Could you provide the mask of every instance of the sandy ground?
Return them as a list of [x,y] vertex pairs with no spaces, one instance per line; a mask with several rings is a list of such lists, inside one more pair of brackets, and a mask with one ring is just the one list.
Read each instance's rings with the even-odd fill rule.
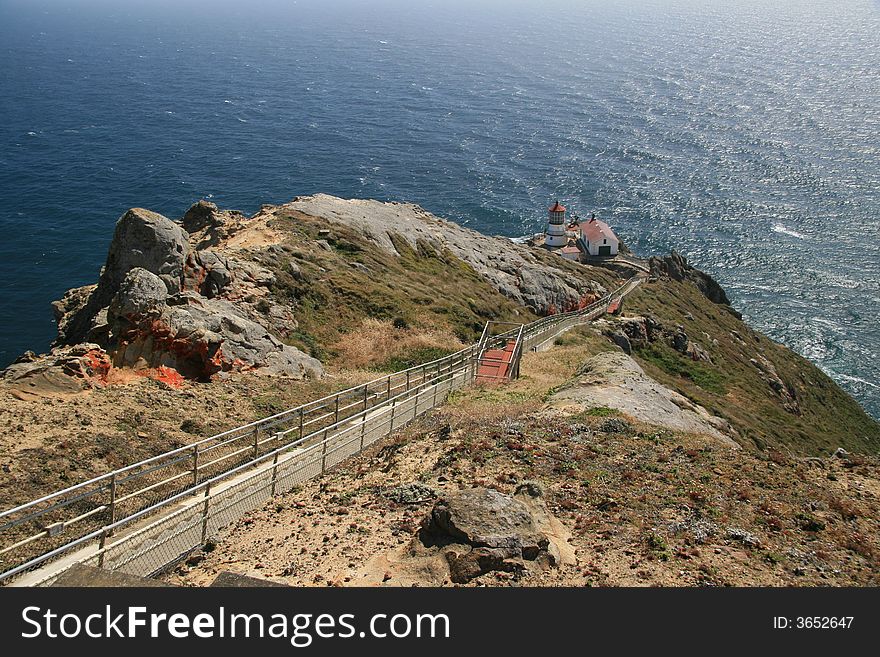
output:
[[57,394],[21,399],[15,388],[0,381],[0,506],[8,508],[107,471],[192,442],[324,395],[378,377],[377,372],[335,371],[321,381],[293,381],[240,374],[209,384],[185,382],[178,390],[157,381],[136,376],[110,386],[69,394]]
[[448,491],[475,486],[489,486],[511,495],[522,480],[538,481],[574,559],[571,563],[523,574],[490,571],[468,585],[551,586],[702,586],[877,585],[880,572],[878,462],[868,459],[790,459],[779,454],[757,455],[720,444],[715,439],[661,429],[612,413],[570,415],[544,408],[544,398],[583,358],[583,347],[555,349],[560,361],[553,364],[532,355],[523,363],[523,379],[503,388],[474,388],[454,396],[447,405],[398,435],[385,440],[326,475],[284,495],[225,530],[207,550],[199,552],[164,578],[178,585],[208,585],[220,571],[229,570],[293,585],[451,585],[444,560],[422,546],[418,530],[436,497],[401,505],[388,496],[396,486],[417,482],[432,488],[438,498]]

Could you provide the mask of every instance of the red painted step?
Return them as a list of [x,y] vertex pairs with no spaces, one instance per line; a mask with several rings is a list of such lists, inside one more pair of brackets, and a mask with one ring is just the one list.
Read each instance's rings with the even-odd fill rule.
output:
[[476,377],[476,382],[496,382],[508,379],[507,378],[516,345],[515,340],[510,340],[504,349],[491,349],[484,352],[479,362]]

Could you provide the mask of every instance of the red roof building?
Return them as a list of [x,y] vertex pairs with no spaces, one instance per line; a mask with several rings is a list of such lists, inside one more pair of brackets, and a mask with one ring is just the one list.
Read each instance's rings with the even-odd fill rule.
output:
[[581,223],[580,227],[583,240],[589,255],[598,256],[612,256],[617,254],[619,245],[619,240],[609,226],[605,222],[593,218],[587,222]]

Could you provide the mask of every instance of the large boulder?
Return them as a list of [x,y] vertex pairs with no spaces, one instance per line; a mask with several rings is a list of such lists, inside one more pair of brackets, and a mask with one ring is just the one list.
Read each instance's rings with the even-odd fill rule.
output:
[[179,222],[189,235],[191,244],[197,249],[203,249],[215,245],[234,234],[249,222],[247,217],[238,211],[230,210],[221,210],[212,202],[205,200],[200,200],[188,209]]
[[200,231],[208,227],[217,225],[220,211],[217,205],[206,200],[200,200],[188,209],[181,220],[182,227],[190,234]]
[[112,321],[118,318],[122,318],[135,321],[141,321],[145,318],[154,318],[160,316],[165,307],[165,301],[168,295],[165,282],[156,275],[142,268],[134,268],[128,272],[121,284],[108,309],[108,320]]
[[98,342],[107,348],[110,328],[106,316],[109,306],[129,272],[134,269],[141,269],[160,278],[168,294],[180,292],[185,261],[190,250],[187,233],[173,222],[159,214],[139,208],[132,208],[118,220],[98,284],[69,291],[63,299],[53,304],[59,331],[55,346],[70,345],[87,341]]
[[426,529],[430,535],[442,536],[477,547],[498,548],[514,548],[523,553],[536,556],[541,549],[546,549],[548,542],[538,531],[526,506],[518,500],[493,489],[475,488],[452,493],[434,506]]
[[[245,299],[275,282],[273,273],[250,261],[232,261],[212,250],[191,248],[188,234],[180,226],[157,213],[135,208],[125,213],[117,223],[107,260],[98,285],[70,291],[55,307],[59,328],[58,346],[91,341],[107,351],[115,365],[143,369],[172,368],[185,377],[204,381],[221,372],[253,370],[266,374],[298,378],[323,374],[319,361],[280,341],[264,326],[247,317],[249,304],[235,303],[221,297]],[[213,204],[202,203],[192,207],[183,220],[193,229],[205,225],[217,227],[218,212]],[[287,325],[296,324],[291,318],[282,318]]]
[[126,212],[117,223],[104,270],[98,287],[114,293],[132,268],[142,268],[158,276],[164,282],[169,293],[180,292],[185,261],[190,249],[188,235],[179,225],[159,214],[136,207]]
[[519,486],[513,497],[489,488],[474,488],[450,493],[436,503],[428,517],[423,521],[421,537],[424,544],[439,546],[443,549],[452,581],[463,584],[489,571],[502,571],[516,573],[572,562],[561,525],[547,509],[540,486],[534,483],[526,483]]

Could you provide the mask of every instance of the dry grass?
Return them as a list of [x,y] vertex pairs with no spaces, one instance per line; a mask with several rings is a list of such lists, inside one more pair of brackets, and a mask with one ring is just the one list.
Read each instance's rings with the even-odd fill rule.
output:
[[419,327],[398,327],[393,321],[365,318],[357,329],[345,335],[331,347],[337,355],[337,362],[344,363],[347,368],[374,368],[394,361],[410,354],[457,351],[465,346],[452,332],[446,329],[434,329]]

